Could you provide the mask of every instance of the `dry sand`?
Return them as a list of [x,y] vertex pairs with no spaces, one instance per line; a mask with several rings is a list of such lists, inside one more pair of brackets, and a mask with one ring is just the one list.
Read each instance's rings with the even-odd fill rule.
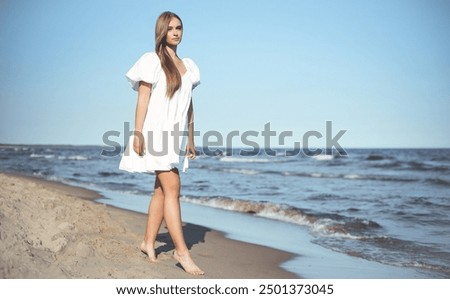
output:
[[[146,215],[116,208],[94,202],[101,195],[89,190],[31,177],[0,173],[0,278],[179,278],[198,278],[184,272],[172,257],[173,247],[166,229],[162,228],[158,237],[158,263],[150,263],[138,248],[145,229]],[[291,258],[291,254],[261,246],[236,241],[225,238],[222,233],[201,226],[185,223],[184,228],[185,237],[194,260],[206,273],[205,278],[298,278],[297,276],[280,268],[279,264]]]

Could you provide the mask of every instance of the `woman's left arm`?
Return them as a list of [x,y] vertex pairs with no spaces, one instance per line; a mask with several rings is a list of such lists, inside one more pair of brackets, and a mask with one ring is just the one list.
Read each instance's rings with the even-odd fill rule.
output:
[[186,149],[186,155],[187,155],[189,159],[195,159],[196,155],[194,137],[194,114],[192,98],[190,104],[188,111],[188,137]]

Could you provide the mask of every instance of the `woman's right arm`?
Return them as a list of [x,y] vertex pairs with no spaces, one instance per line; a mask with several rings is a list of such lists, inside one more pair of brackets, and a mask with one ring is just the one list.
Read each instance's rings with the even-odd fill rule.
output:
[[138,99],[136,107],[135,118],[135,136],[133,146],[134,151],[143,157],[145,150],[145,144],[142,132],[144,123],[146,116],[149,102],[152,88],[152,85],[141,80],[139,83],[138,95]]

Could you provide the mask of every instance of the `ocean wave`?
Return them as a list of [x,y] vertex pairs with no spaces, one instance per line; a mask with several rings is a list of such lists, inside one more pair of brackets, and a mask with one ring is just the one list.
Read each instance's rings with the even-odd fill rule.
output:
[[[446,215],[447,211],[450,211],[450,203],[447,198],[445,198],[441,197],[441,198],[433,196],[434,197],[413,197],[409,199],[406,203],[411,205],[414,206],[421,205],[428,209],[431,208],[436,209],[434,216],[437,213],[441,213],[445,215]],[[447,217],[442,218],[444,219],[433,219],[433,221],[444,221],[447,223],[446,226],[449,226],[450,219],[447,219]],[[406,215],[410,215],[412,214],[408,214]]]
[[324,173],[312,172],[314,173],[298,172],[285,171],[281,172],[272,172],[280,175],[289,176],[310,177],[317,178],[336,178],[337,176],[333,174],[328,173]]
[[335,156],[333,155],[327,155],[323,154],[321,155],[315,155],[310,157],[314,159],[314,160],[321,161],[327,161],[335,159]]
[[428,163],[422,162],[411,161],[406,163],[407,168],[411,170],[420,171],[430,171],[445,172],[449,170],[449,168],[445,166],[439,165],[432,165]]
[[[413,171],[424,172],[449,172],[450,168],[449,166],[441,165],[437,165],[432,162],[432,163],[412,161],[399,161],[394,159],[389,161],[383,161],[379,163],[374,162],[366,165],[375,168],[381,168],[385,169]],[[373,161],[378,161],[376,160],[370,160]]]
[[99,175],[104,177],[115,176],[123,175],[123,173],[115,172],[99,171],[98,173]]
[[31,173],[31,174],[35,176],[48,178],[49,176],[54,174],[54,171],[51,169],[33,169]]
[[[88,160],[88,157],[81,155],[75,155],[65,156],[61,155],[57,157],[60,160],[80,160],[78,161]],[[37,158],[52,159],[56,157],[55,154],[42,154],[32,153],[28,156],[31,158]]]
[[350,174],[328,173],[312,172],[314,173],[296,172],[291,172],[286,171],[278,173],[287,176],[295,176],[304,177],[336,179],[360,180],[382,181],[405,182],[416,182],[420,179],[409,177],[392,176],[382,175],[372,175]]
[[431,179],[426,179],[425,182],[435,185],[443,186],[446,187],[450,187],[450,181],[438,178],[429,178]]
[[281,221],[309,227],[313,233],[323,236],[336,237],[340,237],[354,239],[362,238],[372,231],[380,229],[381,225],[371,220],[348,217],[337,214],[321,214],[307,213],[298,208],[289,205],[266,202],[260,202],[247,200],[235,199],[224,197],[196,197],[184,196],[180,199],[185,202],[242,213],[250,214],[269,219]]
[[55,155],[53,154],[47,154],[49,155],[41,154],[37,154],[33,153],[28,156],[31,158],[40,158],[51,159],[55,157]]
[[89,158],[85,156],[81,155],[73,155],[69,156],[59,156],[58,159],[63,160],[74,160],[81,161],[88,160]]
[[343,178],[346,179],[351,179],[349,180],[358,179],[364,179],[364,176],[363,176],[356,174],[347,174],[349,175],[344,175]]
[[366,160],[371,161],[376,161],[382,160],[386,159],[382,156],[380,155],[376,155],[372,154],[374,155],[370,155],[366,157]]
[[431,264],[420,261],[412,261],[414,262],[402,263],[401,266],[408,267],[417,268],[421,269],[430,270],[443,273],[444,275],[445,273],[447,278],[450,277],[450,268],[444,266]]
[[296,208],[285,205],[263,202],[258,202],[247,200],[238,200],[225,197],[194,197],[182,196],[182,201],[221,209],[244,213],[259,215],[259,216],[277,220],[304,225],[312,224],[316,219]]
[[243,163],[265,163],[270,162],[270,160],[266,158],[243,158],[230,156],[226,156],[219,159],[219,160],[223,162]]
[[226,168],[222,170],[225,172],[231,173],[235,173],[247,175],[255,175],[261,173],[260,171],[249,169],[242,169]]
[[340,200],[348,200],[348,198],[346,197],[341,196],[337,194],[321,193],[317,194],[311,195],[305,198],[305,200],[318,201],[327,201],[331,200],[335,201]]
[[397,161],[388,161],[390,162],[372,163],[367,163],[367,164],[369,167],[387,169],[397,169],[402,167],[402,163],[401,163]]
[[[260,170],[249,168],[230,168],[216,167],[208,165],[199,165],[195,168],[201,169],[205,169],[209,171],[233,173],[241,174],[246,175],[256,175],[260,174],[267,175],[293,176],[309,178],[328,179],[358,180],[378,181],[397,182],[418,182],[422,180],[419,178],[402,176],[384,175],[377,175],[350,173],[344,174],[346,173],[316,172],[305,172],[270,170]],[[439,184],[448,184],[443,180],[441,181],[431,181],[432,183]]]
[[432,161],[441,162],[445,162],[450,161],[450,157],[447,155],[442,155],[440,156],[435,156],[430,159]]

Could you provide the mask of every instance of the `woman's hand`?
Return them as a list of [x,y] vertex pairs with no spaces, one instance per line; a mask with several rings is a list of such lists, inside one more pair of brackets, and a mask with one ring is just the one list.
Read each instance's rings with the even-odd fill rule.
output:
[[195,159],[196,158],[196,154],[195,145],[193,143],[189,143],[189,141],[186,147],[186,156],[191,160]]
[[134,139],[133,144],[133,149],[139,156],[143,156],[145,152],[145,144],[143,136],[141,132],[137,131],[135,131]]

